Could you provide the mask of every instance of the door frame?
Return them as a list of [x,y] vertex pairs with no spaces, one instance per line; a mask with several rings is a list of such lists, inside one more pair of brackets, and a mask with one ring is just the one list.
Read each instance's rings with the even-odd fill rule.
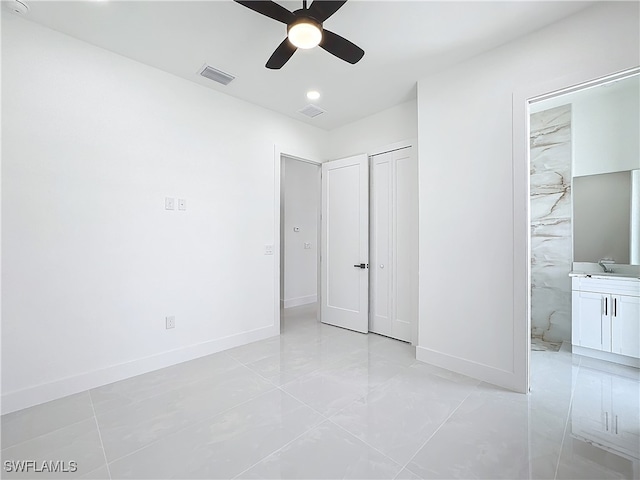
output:
[[[283,192],[281,182],[283,157],[289,158],[321,167],[323,162],[307,152],[301,152],[297,149],[289,147],[283,147],[276,144],[274,147],[274,229],[273,234],[274,244],[273,248],[274,252],[274,321],[278,336],[281,332],[281,307],[280,302],[281,292],[280,285],[282,272],[281,271],[281,223],[283,220],[281,217],[281,196]],[[318,211],[317,221],[318,223],[316,244],[318,249],[317,260],[317,301],[321,302],[320,291],[320,256],[319,252],[321,235],[320,212]],[[318,186],[319,202],[321,206],[322,198],[322,194],[320,186]],[[320,310],[318,307],[317,318],[319,322]]]
[[516,89],[512,93],[512,177],[513,191],[512,195],[513,249],[513,371],[505,373],[512,378],[509,382],[514,390],[523,393],[530,392],[531,330],[531,279],[530,200],[529,105],[534,102],[594,86],[622,76],[631,75],[640,71],[640,67],[636,66],[620,65],[615,58],[590,68],[552,79],[528,84]]

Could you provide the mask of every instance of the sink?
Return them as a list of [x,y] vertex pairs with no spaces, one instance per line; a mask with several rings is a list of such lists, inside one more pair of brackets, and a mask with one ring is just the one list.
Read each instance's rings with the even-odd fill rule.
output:
[[614,264],[608,266],[615,271],[605,273],[597,263],[581,262],[573,262],[573,270],[568,274],[573,277],[588,276],[598,278],[619,278],[640,279],[640,266],[636,265]]
[[636,273],[631,273],[601,272],[597,272],[571,271],[568,276],[582,276],[596,278],[623,278],[640,279],[640,275]]

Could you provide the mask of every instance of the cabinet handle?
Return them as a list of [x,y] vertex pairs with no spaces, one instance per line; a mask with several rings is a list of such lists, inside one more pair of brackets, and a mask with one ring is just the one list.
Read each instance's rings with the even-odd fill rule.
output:
[[605,412],[605,427],[606,431],[609,431],[609,425],[608,412]]
[[615,433],[618,434],[618,415],[615,415]]
[[607,316],[608,312],[608,297],[605,297],[605,316]]
[[617,315],[617,297],[614,297],[613,302],[613,316],[616,317]]

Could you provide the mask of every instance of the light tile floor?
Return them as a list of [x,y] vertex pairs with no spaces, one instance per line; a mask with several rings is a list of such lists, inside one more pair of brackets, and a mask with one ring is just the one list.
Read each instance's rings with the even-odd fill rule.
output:
[[[317,323],[314,305],[285,310],[282,335],[2,416],[2,478],[248,478],[386,478],[390,479],[445,478],[593,478],[639,478],[640,371],[576,356],[568,352],[532,352],[531,395],[520,395],[416,361],[412,346],[374,334],[364,335]],[[77,461],[76,474],[11,473],[6,466],[20,460],[51,461]]]

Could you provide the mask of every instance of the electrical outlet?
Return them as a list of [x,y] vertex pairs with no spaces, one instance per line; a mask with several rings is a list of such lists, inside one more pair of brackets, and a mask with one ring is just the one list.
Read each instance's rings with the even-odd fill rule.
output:
[[182,211],[186,210],[186,199],[178,199],[178,210],[182,210]]
[[166,319],[166,329],[171,329],[175,328],[175,316],[167,316]]
[[273,255],[273,245],[265,245],[264,255]]

